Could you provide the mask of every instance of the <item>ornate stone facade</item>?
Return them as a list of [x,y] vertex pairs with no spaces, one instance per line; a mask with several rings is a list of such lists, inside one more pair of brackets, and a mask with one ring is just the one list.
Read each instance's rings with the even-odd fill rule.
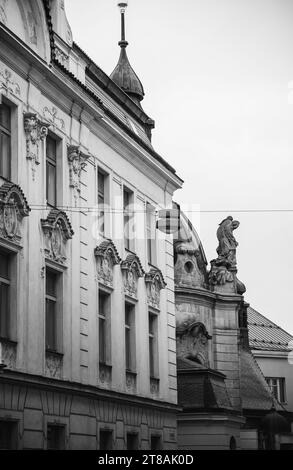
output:
[[185,358],[198,363],[206,367],[210,367],[209,366],[208,340],[212,338],[208,333],[206,328],[204,324],[200,322],[195,321],[190,323],[189,325],[177,325],[177,356]]
[[5,69],[0,71],[0,91],[2,88],[6,94],[10,93],[18,97],[20,97],[21,93],[21,90],[19,84],[14,79],[12,74],[9,69]]
[[124,290],[126,295],[135,299],[137,298],[137,290],[138,278],[142,277],[145,274],[140,261],[136,254],[130,253],[126,258],[121,264],[121,268],[124,276]]
[[113,288],[113,267],[121,262],[121,260],[119,256],[116,248],[114,244],[111,240],[104,240],[100,245],[96,247],[95,251],[95,255],[97,260],[97,276],[98,282],[108,287]]
[[152,268],[149,272],[145,274],[145,280],[147,288],[147,299],[148,305],[156,309],[160,310],[160,293],[161,289],[165,288],[167,284],[165,282],[162,274],[159,269]]
[[16,365],[17,347],[17,343],[14,342],[6,339],[0,339],[0,368],[1,370],[1,366],[6,369],[15,369]]
[[48,133],[49,124],[42,121],[38,118],[36,113],[24,113],[24,127],[26,135],[26,158],[31,160],[32,166],[32,170],[33,180],[35,177],[36,165],[40,164],[39,157],[39,148],[40,144],[44,141]]
[[52,209],[46,219],[42,219],[41,222],[42,227],[45,237],[45,254],[46,258],[54,261],[60,264],[65,264],[67,259],[66,252],[66,242],[71,239],[74,233],[71,226],[70,222],[65,212],[60,211],[56,209]]
[[13,183],[5,182],[0,188],[0,237],[19,244],[22,237],[21,226],[23,218],[29,215],[30,209],[21,188]]

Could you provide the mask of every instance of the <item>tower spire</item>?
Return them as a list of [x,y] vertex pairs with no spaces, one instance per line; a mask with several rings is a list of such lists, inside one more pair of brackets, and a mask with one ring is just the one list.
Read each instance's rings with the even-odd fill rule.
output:
[[118,43],[121,48],[126,48],[128,45],[128,43],[125,38],[126,38],[125,31],[125,15],[126,9],[128,5],[128,2],[125,1],[123,2],[118,3],[118,7],[120,8],[121,18],[121,41]]
[[118,44],[121,49],[120,55],[118,63],[115,68],[110,77],[135,103],[139,106],[144,96],[144,90],[142,84],[130,64],[126,52],[126,47],[128,46],[128,42],[126,41],[125,26],[125,15],[126,9],[128,5],[128,0],[123,1],[118,3],[118,7],[120,8],[121,20],[121,39]]

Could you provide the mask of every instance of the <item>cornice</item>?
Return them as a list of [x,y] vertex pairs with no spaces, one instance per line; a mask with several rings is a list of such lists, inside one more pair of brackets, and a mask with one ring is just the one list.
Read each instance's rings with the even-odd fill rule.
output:
[[6,370],[1,376],[1,383],[8,383],[20,386],[24,386],[60,393],[73,394],[88,398],[100,400],[107,400],[113,402],[122,402],[126,405],[132,406],[135,405],[174,413],[180,411],[181,409],[178,405],[164,401],[156,400],[147,397],[112,391],[89,385],[85,385],[80,383],[50,378],[14,371]]

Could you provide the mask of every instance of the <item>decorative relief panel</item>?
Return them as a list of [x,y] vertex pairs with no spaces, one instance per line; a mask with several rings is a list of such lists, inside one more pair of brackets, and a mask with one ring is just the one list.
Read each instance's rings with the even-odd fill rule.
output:
[[55,57],[64,67],[68,68],[69,64],[69,55],[67,54],[61,49],[57,46],[55,46]]
[[152,395],[158,396],[159,394],[159,384],[160,382],[158,378],[155,378],[151,377],[150,380],[150,390]]
[[66,242],[73,237],[74,232],[73,231],[69,220],[65,212],[60,211],[56,209],[52,209],[46,219],[42,219],[41,222],[42,227],[45,237],[45,256],[49,259],[54,261],[60,264],[65,264],[66,260]]
[[94,253],[97,259],[97,277],[98,281],[104,285],[109,287],[113,287],[113,267],[121,262],[121,260],[119,256],[116,248],[114,244],[111,240],[105,240],[96,248]]
[[64,357],[60,354],[46,351],[45,366],[45,374],[51,378],[60,379],[62,378],[63,358]]
[[7,1],[9,0],[0,0],[0,22],[1,22],[6,25],[7,23],[7,18],[6,9]]
[[106,364],[99,363],[99,380],[101,384],[107,386],[107,387],[110,386],[112,377],[112,367]]
[[0,91],[2,88],[6,94],[10,93],[18,97],[20,97],[21,93],[21,90],[19,84],[14,80],[13,75],[8,69],[5,69],[0,71]]
[[65,130],[65,123],[63,119],[58,116],[58,112],[57,108],[53,107],[50,110],[46,105],[43,110],[43,115],[46,120],[54,127],[60,128],[61,130]]
[[33,180],[35,177],[36,165],[40,164],[39,157],[39,148],[40,144],[44,141],[48,133],[49,124],[45,123],[38,119],[37,114],[33,113],[24,113],[24,127],[26,135],[26,158],[32,161],[32,170]]
[[209,349],[208,342],[212,337],[208,333],[206,328],[204,324],[200,322],[191,322],[188,326],[184,325],[181,329],[179,324],[176,329],[177,343],[177,357],[182,357],[190,360],[200,364],[206,367],[209,367]]
[[149,272],[145,274],[145,280],[147,288],[147,301],[150,306],[159,309],[160,307],[160,293],[161,289],[165,288],[167,284],[165,282],[162,274],[159,269],[152,268]]
[[138,257],[134,253],[130,253],[124,261],[122,261],[121,266],[124,278],[124,290],[126,295],[133,298],[137,299],[137,290],[138,278],[144,276],[144,271],[142,267],[141,263]]
[[30,210],[25,197],[20,187],[12,183],[6,182],[0,188],[0,237],[14,242],[19,244],[22,237],[21,228],[22,219],[29,215]]
[[69,167],[70,187],[73,188],[75,194],[75,198],[77,198],[80,191],[80,181],[81,171],[86,167],[89,156],[82,153],[79,146],[68,146],[68,159]]
[[136,373],[130,371],[126,371],[126,385],[127,391],[131,393],[135,393],[136,391]]
[[17,343],[10,341],[11,340],[2,339],[0,342],[0,367],[2,364],[2,368],[9,369],[15,369],[16,365],[17,347]]

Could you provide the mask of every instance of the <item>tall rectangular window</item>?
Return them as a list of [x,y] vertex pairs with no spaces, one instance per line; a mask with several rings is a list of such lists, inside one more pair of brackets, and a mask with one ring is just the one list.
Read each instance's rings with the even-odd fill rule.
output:
[[161,438],[160,436],[156,435],[151,435],[151,450],[158,450],[162,449]]
[[157,315],[150,313],[149,314],[149,362],[150,376],[153,377],[157,377],[158,375],[158,351],[157,324]]
[[9,180],[11,179],[11,111],[10,107],[3,103],[0,106],[0,176],[1,176]]
[[110,362],[111,352],[111,335],[110,330],[111,326],[110,323],[111,319],[110,318],[111,314],[110,303],[110,294],[107,294],[100,291],[99,294],[99,362],[104,364]]
[[17,422],[0,420],[0,450],[9,450],[16,449],[17,447],[17,429],[18,425]]
[[135,307],[127,302],[125,305],[125,364],[126,370],[134,372],[136,367],[136,353],[135,348],[136,350],[135,339]]
[[57,201],[57,143],[55,139],[48,135],[46,139],[46,194],[47,204],[51,206],[56,207]]
[[99,230],[100,234],[105,235],[105,174],[99,170],[98,171],[98,212],[99,226]]
[[149,264],[156,265],[157,260],[156,257],[156,226],[155,213],[155,209],[150,203],[146,203],[146,225],[147,247],[147,259]]
[[52,351],[57,351],[57,306],[58,300],[57,290],[58,276],[60,275],[48,269],[46,271],[46,349]]
[[123,194],[123,200],[124,222],[124,245],[126,249],[130,250],[134,250],[134,235],[133,231],[134,217],[132,206],[133,194],[131,191],[124,187]]
[[10,257],[8,253],[0,251],[0,337],[5,338],[9,338],[10,334],[10,326],[9,322],[10,316],[10,310],[9,306],[10,296]]
[[267,377],[266,380],[269,386],[274,397],[281,403],[285,403],[286,401],[286,385],[285,378],[281,378],[279,377],[277,378]]
[[47,450],[64,450],[65,448],[65,426],[59,425],[48,425],[47,428]]

